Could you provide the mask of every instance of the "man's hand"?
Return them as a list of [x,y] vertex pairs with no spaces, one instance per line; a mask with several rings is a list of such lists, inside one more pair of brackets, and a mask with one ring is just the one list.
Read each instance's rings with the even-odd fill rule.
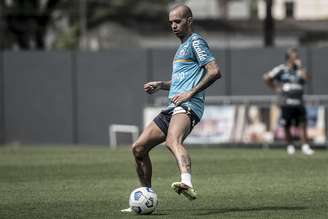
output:
[[273,77],[272,79],[269,75],[269,73],[265,73],[267,74],[264,74],[263,78],[265,82],[272,91],[276,93],[280,93],[282,90],[282,89],[281,85],[279,85],[275,83],[274,82]]
[[192,97],[192,92],[183,92],[185,93],[181,93],[174,96],[171,100],[176,106],[177,106],[191,99]]
[[159,81],[155,81],[153,82],[149,82],[145,84],[144,85],[144,91],[148,93],[149,94],[151,94],[157,92],[159,89],[160,91],[161,86],[161,82]]
[[294,63],[297,67],[298,69],[302,68],[302,63],[301,59],[296,59],[294,62]]
[[310,76],[309,76],[304,68],[300,68],[298,72],[299,76],[303,79],[305,80],[309,80],[310,78]]
[[277,85],[279,84],[275,85],[274,86],[273,91],[278,94],[282,92],[283,90],[282,85]]

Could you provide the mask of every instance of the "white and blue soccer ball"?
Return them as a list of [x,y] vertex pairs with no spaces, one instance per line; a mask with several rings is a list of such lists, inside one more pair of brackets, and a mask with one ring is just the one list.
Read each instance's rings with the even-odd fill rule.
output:
[[150,214],[155,211],[156,208],[158,203],[157,195],[151,188],[145,187],[141,187],[132,191],[130,195],[129,201],[129,205],[133,211],[137,214]]

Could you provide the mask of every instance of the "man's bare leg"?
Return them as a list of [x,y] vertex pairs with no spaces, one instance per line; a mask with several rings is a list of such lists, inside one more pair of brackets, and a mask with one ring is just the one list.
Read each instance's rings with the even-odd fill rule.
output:
[[176,159],[181,175],[181,182],[176,182],[172,184],[172,187],[177,193],[185,195],[188,199],[192,200],[196,198],[197,194],[192,187],[191,176],[191,160],[187,150],[183,143],[184,140],[189,133],[190,129],[191,122],[189,116],[183,113],[179,113],[172,116],[169,127],[166,142],[168,147]]
[[308,138],[307,131],[307,127],[306,123],[302,123],[300,124],[300,128],[301,134],[300,132],[301,143],[304,144],[308,144]]
[[179,169],[181,173],[190,173],[191,171],[191,163],[190,158],[185,146],[183,144],[185,137],[189,134],[190,130],[190,120],[189,116],[184,113],[180,113],[172,116],[170,123],[166,140],[167,145],[175,157],[177,161]]
[[301,138],[302,148],[302,152],[306,155],[312,155],[314,152],[310,147],[307,134],[307,126],[306,122],[300,124],[301,134]]
[[288,145],[291,144],[292,144],[292,138],[290,128],[290,126],[285,126],[284,128],[285,140]]
[[136,166],[136,170],[141,186],[150,187],[151,187],[152,168],[151,161],[149,156],[149,152],[152,148],[161,143],[165,141],[165,136],[164,134],[157,125],[153,122],[151,122],[144,130],[137,140],[132,146],[132,150],[135,160]]
[[[135,160],[136,170],[141,186],[146,187],[151,187],[152,168],[151,161],[149,156],[149,152],[152,148],[161,143],[165,141],[165,136],[156,124],[152,121],[144,130],[137,140],[132,146],[132,150]],[[133,211],[131,207],[121,210],[121,212],[129,213]]]
[[289,155],[293,155],[294,154],[296,150],[294,145],[292,143],[292,137],[290,129],[290,126],[285,126],[284,129],[285,136],[285,140],[287,144],[287,152]]

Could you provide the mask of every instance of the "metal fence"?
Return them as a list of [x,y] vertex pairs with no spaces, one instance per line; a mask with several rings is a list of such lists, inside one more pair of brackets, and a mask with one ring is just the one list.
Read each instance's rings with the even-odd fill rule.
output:
[[[39,51],[19,52],[12,52],[6,51],[0,52],[0,143],[24,143],[33,144],[37,143],[76,144],[108,144],[108,125],[115,124],[135,125],[141,128],[143,119],[142,114],[144,106],[156,103],[157,99],[165,97],[167,93],[163,92],[153,95],[146,95],[143,91],[143,83],[150,80],[169,80],[171,75],[172,61],[175,51],[174,49],[115,49],[107,51],[90,52],[56,51],[43,52]],[[225,102],[230,102],[243,95],[242,100],[256,98],[272,98],[266,96],[272,94],[263,82],[262,75],[275,66],[284,62],[285,48],[279,48],[263,49],[257,48],[255,49],[231,49],[213,51],[223,73],[223,78],[216,83],[207,90],[208,101]],[[311,79],[306,88],[306,94],[313,95],[328,95],[328,75],[326,66],[328,54],[328,48],[301,48],[301,56],[310,73]]]

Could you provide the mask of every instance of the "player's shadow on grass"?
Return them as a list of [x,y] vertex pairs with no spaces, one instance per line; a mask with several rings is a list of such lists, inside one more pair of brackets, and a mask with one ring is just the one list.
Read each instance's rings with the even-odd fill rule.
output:
[[167,213],[156,213],[158,212],[151,214],[151,216],[165,216],[170,214]]
[[291,210],[303,210],[307,209],[306,207],[302,206],[286,207],[288,206],[265,206],[261,207],[257,207],[241,208],[231,208],[213,209],[196,209],[193,211],[197,211],[200,213],[196,213],[193,215],[207,215],[220,214],[238,212],[249,212],[256,211],[254,212],[261,211],[272,211]]

